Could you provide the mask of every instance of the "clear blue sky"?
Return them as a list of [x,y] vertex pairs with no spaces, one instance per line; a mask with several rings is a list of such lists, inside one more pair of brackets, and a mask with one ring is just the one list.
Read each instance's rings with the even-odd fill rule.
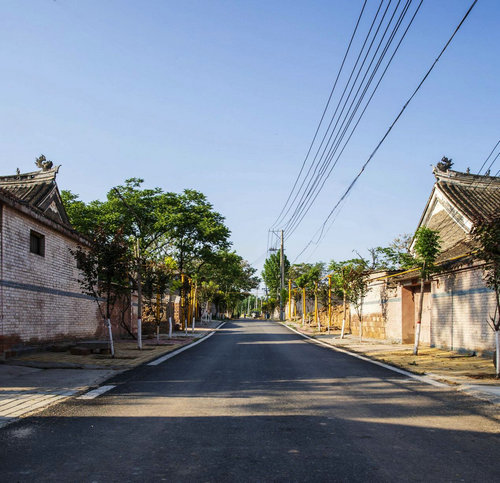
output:
[[[363,1],[350,0],[300,1],[210,1],[40,0],[34,1],[2,0],[0,7],[0,36],[1,174],[34,170],[34,159],[41,153],[62,166],[58,179],[60,188],[78,193],[83,200],[102,199],[110,188],[130,177],[144,177],[146,186],[159,186],[167,191],[201,190],[226,218],[236,251],[253,263],[266,251],[267,231],[281,209],[301,165],[329,93]],[[456,170],[477,170],[499,138],[500,1],[480,0],[450,47],[354,189],[322,244],[301,262],[351,258],[354,248],[364,254],[369,247],[388,244],[397,234],[414,231],[434,181],[431,168],[444,154],[454,159]],[[426,0],[397,56],[341,161],[305,222],[286,245],[289,258],[294,260],[384,133],[471,4],[470,0]],[[369,8],[375,8],[376,0],[369,0]]]

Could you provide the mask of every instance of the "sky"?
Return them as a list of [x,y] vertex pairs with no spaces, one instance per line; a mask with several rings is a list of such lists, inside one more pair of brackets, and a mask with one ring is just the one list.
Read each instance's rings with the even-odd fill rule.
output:
[[[132,177],[144,178],[144,187],[160,187],[165,191],[200,190],[226,219],[234,249],[260,271],[265,258],[269,232],[288,197],[315,132],[363,4],[362,0],[145,1],[107,0],[1,0],[0,5],[0,134],[1,176],[35,170],[34,160],[42,153],[60,167],[58,186],[78,194],[82,200],[104,199],[109,189]],[[386,246],[401,233],[414,233],[434,183],[432,168],[444,155],[453,158],[455,170],[477,172],[499,138],[500,1],[480,0],[437,65],[352,190],[322,242],[299,255],[385,133],[469,8],[471,0],[425,0],[362,120],[316,202],[298,229],[286,240],[285,252],[292,263],[352,259],[355,250],[366,256],[368,247]],[[372,15],[380,2],[368,0],[364,19]],[[363,19],[359,33],[369,28]]]

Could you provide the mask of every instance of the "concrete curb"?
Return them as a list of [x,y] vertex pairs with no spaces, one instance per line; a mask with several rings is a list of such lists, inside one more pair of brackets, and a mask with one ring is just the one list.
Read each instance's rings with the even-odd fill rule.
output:
[[187,350],[204,341],[215,334],[218,329],[225,325],[226,322],[223,322],[214,329],[206,335],[178,349],[164,355],[150,362],[145,363],[149,366],[154,366],[158,365],[171,358],[174,357],[184,351]]
[[418,375],[405,370],[370,358],[344,348],[340,348],[316,339],[300,332],[284,323],[280,322],[281,325],[312,342],[322,346],[351,356],[384,368],[427,384],[439,387],[452,388],[456,387],[449,384],[437,381],[431,377]]
[[379,366],[408,377],[433,386],[450,389],[462,392],[477,399],[488,402],[493,404],[500,405],[500,395],[498,396],[482,389],[480,385],[468,384],[462,384],[458,385],[455,383],[441,382],[442,379],[446,381],[446,377],[441,375],[429,375],[422,376],[388,364],[370,358],[344,348],[340,348],[316,339],[305,334],[282,322],[280,324],[311,342],[348,355]]
[[[202,342],[215,334],[217,330],[223,326],[227,322],[222,322],[205,335],[185,345],[154,360],[150,359],[134,366],[126,367],[121,366],[120,368],[96,366],[97,367],[82,366],[78,364],[42,364],[37,366],[29,363],[16,365],[47,369],[79,369],[88,370],[96,369],[114,371],[114,374],[104,376],[86,387],[83,387],[77,390],[68,390],[64,391],[56,389],[47,393],[42,392],[34,393],[28,397],[13,398],[10,404],[14,406],[11,411],[0,410],[0,428],[3,428],[25,417],[32,415],[49,407],[71,399],[92,399],[100,395],[99,388],[106,387],[101,385],[117,375],[144,365],[157,365],[166,360]],[[96,396],[88,397],[84,397],[92,392],[96,392]]]

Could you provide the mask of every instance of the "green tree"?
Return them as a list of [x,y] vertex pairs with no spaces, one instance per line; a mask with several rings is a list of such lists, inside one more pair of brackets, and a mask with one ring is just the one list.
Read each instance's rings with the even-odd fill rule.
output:
[[198,276],[199,280],[212,281],[219,287],[217,295],[212,301],[218,302],[218,311],[221,309],[232,312],[236,310],[239,302],[247,295],[249,291],[257,287],[260,281],[255,275],[256,269],[250,266],[248,262],[234,252],[223,250],[217,253],[204,265],[200,269]]
[[[280,294],[281,282],[281,276],[280,259],[281,253],[278,249],[276,253],[272,253],[266,260],[263,268],[262,277],[270,293],[274,296]],[[288,272],[290,267],[290,263],[285,253],[284,255],[284,270],[285,280],[288,280]]]
[[487,286],[495,291],[496,303],[496,307],[494,315],[490,318],[491,322],[491,327],[495,333],[496,357],[495,356],[496,375],[498,379],[500,376],[500,215],[496,214],[491,216],[478,218],[474,221],[471,236],[476,248],[476,257],[484,262],[484,276]]
[[438,231],[429,228],[422,225],[415,233],[415,241],[414,248],[416,256],[416,261],[420,269],[420,295],[415,336],[415,340],[413,354],[418,356],[419,341],[421,329],[421,320],[422,314],[425,283],[431,273],[436,271],[435,261],[440,251],[440,240]]
[[370,270],[387,270],[389,271],[403,269],[408,269],[415,266],[415,260],[409,251],[411,241],[412,237],[407,234],[402,234],[393,240],[388,247],[383,247],[379,246],[368,250],[369,251],[371,260],[369,266]]
[[114,358],[114,348],[110,318],[112,309],[119,296],[129,291],[129,285],[128,281],[130,272],[131,256],[129,246],[122,232],[118,229],[113,235],[98,226],[94,232],[91,245],[84,248],[80,246],[70,251],[76,259],[79,267],[81,276],[79,282],[84,293],[94,298],[97,304],[102,317],[106,320],[110,342],[111,354]]
[[332,273],[332,289],[336,295],[343,299],[343,316],[341,334],[341,338],[344,338],[347,308],[347,303],[352,303],[359,310],[358,317],[361,324],[362,314],[362,301],[366,293],[366,276],[368,268],[368,262],[361,257],[339,262],[331,261],[328,268]]

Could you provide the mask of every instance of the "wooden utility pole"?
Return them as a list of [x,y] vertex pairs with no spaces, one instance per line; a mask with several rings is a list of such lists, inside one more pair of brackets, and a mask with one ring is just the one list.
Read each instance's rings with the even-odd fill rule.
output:
[[283,311],[283,307],[282,292],[284,288],[284,280],[285,276],[284,263],[284,239],[283,230],[281,230],[281,234],[280,255],[280,298],[279,296],[280,304],[280,320],[282,321],[284,320]]

